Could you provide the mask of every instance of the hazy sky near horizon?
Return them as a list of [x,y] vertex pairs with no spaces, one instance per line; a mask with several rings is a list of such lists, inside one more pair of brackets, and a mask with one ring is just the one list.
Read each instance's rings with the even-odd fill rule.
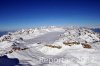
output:
[[100,26],[100,0],[0,0],[0,30],[11,30],[23,28],[28,28],[42,26],[48,26],[53,25],[58,26],[71,25],[84,26],[91,25],[98,26],[96,25]]

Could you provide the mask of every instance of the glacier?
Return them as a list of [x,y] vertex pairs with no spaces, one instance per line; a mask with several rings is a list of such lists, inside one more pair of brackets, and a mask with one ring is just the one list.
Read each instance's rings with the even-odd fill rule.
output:
[[[25,29],[19,30],[15,32],[11,32],[7,34],[0,37],[0,55],[1,57],[5,55],[9,58],[15,58],[19,59],[19,64],[21,64],[23,66],[100,66],[100,57],[99,59],[100,53],[100,33],[97,33],[88,28],[80,27],[59,27],[51,26],[49,27],[45,27],[30,29]],[[21,65],[17,65],[15,66],[19,66]]]

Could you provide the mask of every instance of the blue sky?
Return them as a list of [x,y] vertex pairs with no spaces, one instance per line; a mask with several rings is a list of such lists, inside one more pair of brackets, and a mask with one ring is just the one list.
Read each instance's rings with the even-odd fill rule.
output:
[[33,27],[46,26],[54,25],[57,26],[73,25],[82,26],[93,25],[95,26],[100,25],[100,0],[0,0],[0,30],[12,30],[24,28],[29,28]]

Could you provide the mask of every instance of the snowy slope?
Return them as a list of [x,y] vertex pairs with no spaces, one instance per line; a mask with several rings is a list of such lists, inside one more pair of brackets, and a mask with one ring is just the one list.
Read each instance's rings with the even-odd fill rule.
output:
[[32,29],[23,30],[14,32],[15,33],[10,33],[7,35],[3,35],[5,36],[0,37],[0,55],[6,55],[10,58],[18,58],[20,62],[23,66],[100,66],[100,57],[99,59],[100,53],[100,34],[98,33],[96,33],[89,29],[83,28],[67,28],[51,26],[52,27],[44,27]]

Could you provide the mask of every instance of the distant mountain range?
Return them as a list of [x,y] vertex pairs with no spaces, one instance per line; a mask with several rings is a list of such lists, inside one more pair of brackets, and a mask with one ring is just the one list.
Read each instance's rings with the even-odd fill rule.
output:
[[4,35],[8,33],[8,31],[0,31],[0,36]]
[[[0,31],[0,37],[3,35],[7,34],[9,32],[14,32],[12,31]],[[95,32],[100,33],[100,28],[90,28]]]
[[91,29],[94,30],[92,31],[96,32],[100,33],[100,28]]

